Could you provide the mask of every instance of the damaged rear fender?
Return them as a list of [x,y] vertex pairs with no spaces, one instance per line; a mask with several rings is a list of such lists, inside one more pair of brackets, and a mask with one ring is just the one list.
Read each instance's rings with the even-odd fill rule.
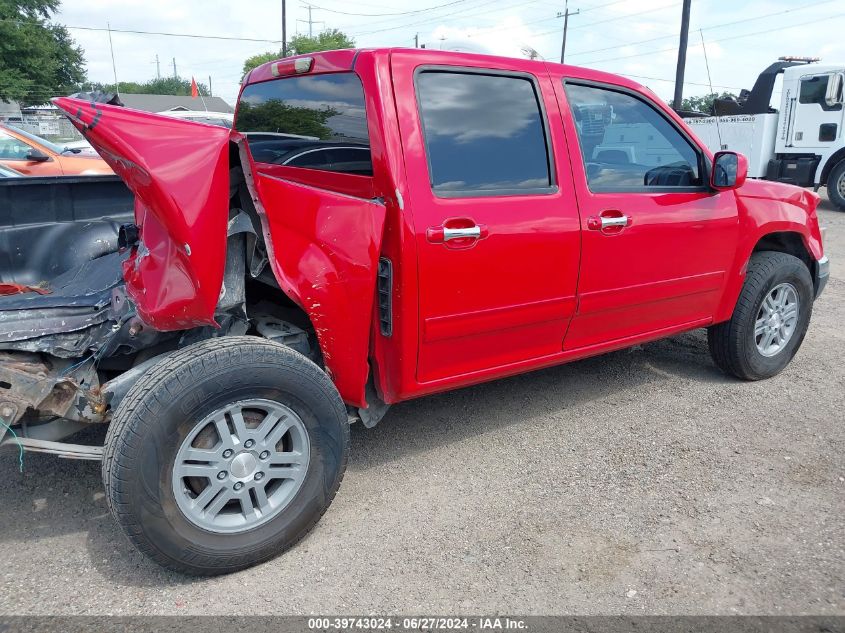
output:
[[358,407],[366,407],[365,389],[369,372],[368,357],[375,296],[376,275],[385,219],[385,206],[380,200],[359,198],[263,174],[250,157],[242,136],[237,139],[245,178],[261,222],[272,270],[281,289],[306,312],[316,332],[326,368],[344,401]]
[[220,293],[225,267],[229,192],[228,154],[229,130],[116,106],[63,97],[52,102],[67,114],[74,124],[135,195],[135,222],[140,228],[140,240],[124,263],[124,275],[128,294],[136,305],[139,316],[156,329],[163,331],[180,330],[202,325],[215,325],[214,314]]

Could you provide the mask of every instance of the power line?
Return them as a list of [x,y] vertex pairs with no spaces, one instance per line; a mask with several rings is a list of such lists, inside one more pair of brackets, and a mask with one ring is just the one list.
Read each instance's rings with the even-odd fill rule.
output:
[[[715,43],[781,31],[817,23],[822,20],[816,19],[808,21],[777,28],[768,29],[711,40],[711,43]],[[677,50],[674,47],[647,51],[640,53],[588,61],[579,63],[582,65],[594,64],[655,54],[658,53]],[[824,19],[825,21],[844,16],[845,13],[840,13],[827,16]]]
[[[659,11],[676,5],[678,3],[662,6],[631,14],[591,22],[572,27],[568,30],[580,29],[595,25],[629,18],[647,13]],[[513,25],[506,25],[487,29],[480,29],[478,35],[485,35],[496,32],[512,29]],[[625,2],[629,2],[629,0],[616,0],[616,1],[583,9],[579,9],[581,13]],[[522,26],[528,26],[553,19],[559,19],[565,15],[562,12],[557,15],[523,23]],[[558,29],[543,31],[533,35],[540,36],[559,33]],[[468,35],[468,37],[473,37],[473,35]]]
[[[477,34],[467,34],[467,37],[474,37],[480,35],[485,35],[496,32],[513,29],[512,24],[503,26],[488,28],[481,28]],[[580,9],[580,13],[585,13],[589,11],[603,8],[609,6],[628,2],[631,0],[615,0],[604,4]],[[564,13],[558,12],[556,15],[522,23],[522,26],[528,26],[564,17]],[[544,35],[558,32],[556,28],[555,30],[547,31],[537,34]],[[550,3],[542,3],[551,6],[560,6]],[[506,7],[501,10],[513,8],[514,7]]]
[[[674,83],[676,79],[671,79],[638,75],[627,73],[617,73],[626,77],[655,81],[659,81],[669,83]],[[713,84],[712,87],[734,90],[741,90],[742,88],[732,86]],[[694,82],[685,80],[684,84],[699,86],[710,87],[709,83]]]
[[398,16],[408,15],[420,13],[467,2],[469,0],[453,0],[452,2],[425,8],[408,11],[392,13],[357,13],[340,11],[314,5],[310,5],[314,8],[324,11],[337,14],[349,16],[369,17]]
[[[765,19],[813,7],[819,5],[833,3],[841,0],[820,0],[820,1],[777,12],[763,14],[738,20],[701,27],[701,30],[713,30],[739,24],[750,21]],[[629,46],[667,39],[673,39],[677,37],[676,33],[671,35],[661,36],[638,41],[628,42],[606,47],[581,51],[570,53],[570,56],[574,56],[603,51],[617,49],[623,46]]]
[[[468,10],[474,10],[501,1],[499,0],[489,0],[472,7],[467,7],[458,11],[439,15],[419,21],[411,23],[407,23],[395,26],[382,28],[366,32],[350,33],[352,35],[356,35],[363,36],[388,31],[417,26],[417,25],[435,22],[449,16],[461,14]],[[495,11],[511,9],[527,4],[531,3],[535,0],[527,0],[513,5],[494,10]],[[471,17],[481,14],[471,14],[460,16],[464,18]]]
[[[614,17],[578,25],[569,29],[572,30],[581,29],[596,25],[633,18],[645,14],[660,11],[678,6],[678,2],[667,5],[663,5],[634,13]],[[534,35],[541,36],[559,32],[557,28],[552,30],[544,31]]]
[[[281,43],[281,40],[235,37],[229,36],[207,35],[188,33],[149,31],[131,29],[107,28],[99,27],[81,26],[61,25],[67,29],[89,31],[107,32],[132,34],[147,35],[154,35],[174,37],[182,37],[200,39],[206,39],[257,42],[268,43]],[[18,24],[31,24],[14,18],[0,18],[0,21],[14,22]]]

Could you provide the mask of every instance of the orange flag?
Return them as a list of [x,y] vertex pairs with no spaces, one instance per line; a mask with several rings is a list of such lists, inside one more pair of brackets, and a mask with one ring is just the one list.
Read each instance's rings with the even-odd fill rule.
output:
[[194,77],[192,77],[191,84],[191,94],[192,98],[197,98],[199,93],[198,92],[198,87]]

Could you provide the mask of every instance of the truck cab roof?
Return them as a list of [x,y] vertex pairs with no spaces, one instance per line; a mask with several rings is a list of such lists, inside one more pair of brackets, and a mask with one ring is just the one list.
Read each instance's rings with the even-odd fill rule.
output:
[[[623,85],[632,89],[654,94],[649,88],[626,78],[607,72],[541,60],[500,56],[483,53],[400,47],[346,49],[311,53],[269,61],[257,67],[245,75],[242,82],[243,86],[295,74],[338,72],[354,70],[358,61],[368,57],[378,59],[389,59],[392,54],[400,51],[404,54],[432,60],[432,64],[439,64],[472,68],[496,67],[496,65],[508,65],[515,71],[540,72],[551,68],[566,69],[563,74],[574,77]],[[296,72],[296,60],[312,58],[314,63],[307,70]]]

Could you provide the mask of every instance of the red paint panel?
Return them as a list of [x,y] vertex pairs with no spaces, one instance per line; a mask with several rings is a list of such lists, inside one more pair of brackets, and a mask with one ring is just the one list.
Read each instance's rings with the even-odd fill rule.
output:
[[558,328],[574,313],[575,301],[573,297],[568,299],[555,299],[461,314],[426,319],[424,323],[423,341],[430,342],[458,338],[466,336],[474,336],[484,333],[556,321],[560,322]]
[[615,308],[583,314],[573,319],[566,340],[566,349],[570,351],[579,351],[592,346],[600,346],[617,340],[656,332],[686,323],[690,314],[701,315],[695,321],[702,324],[712,323],[713,307],[720,296],[721,288],[717,288],[679,298],[676,296],[662,301],[644,302],[639,298],[636,299],[636,319],[631,318],[630,304],[617,299]]
[[734,192],[740,214],[740,240],[734,255],[734,262],[722,293],[715,319],[716,323],[730,319],[743,285],[749,259],[757,243],[768,233],[789,232],[799,235],[811,256],[819,260],[824,254],[817,214],[817,206],[820,199],[818,195],[802,188],[780,183],[757,180],[747,180],[743,186]]
[[128,295],[135,301],[140,318],[158,330],[180,330],[202,325],[214,325],[214,315],[222,282],[226,255],[226,226],[228,210],[228,152],[229,130],[120,107],[68,98],[56,98],[53,103],[63,110],[136,196],[135,221],[141,228],[141,242],[123,266]]
[[286,180],[290,180],[312,186],[326,189],[356,197],[368,199],[375,197],[372,177],[359,175],[290,166],[256,162],[257,168],[264,174]]
[[[467,379],[480,372],[507,375],[506,368],[509,364],[542,358],[560,352],[562,336],[569,319],[559,318],[545,322],[520,325],[506,329],[489,330],[460,338],[440,339],[426,342],[420,349],[420,362],[426,366],[443,365],[444,359],[448,359],[448,375],[442,376],[453,389],[476,381]],[[425,385],[430,382],[439,382],[441,377],[434,374],[424,383],[420,383],[417,389],[424,393],[428,391]],[[485,365],[480,365],[476,359],[480,357],[490,357],[494,359]],[[460,344],[461,354],[455,354],[454,350],[456,343]],[[495,356],[490,353],[491,348],[495,349]]]
[[579,313],[583,314],[614,309],[620,305],[649,303],[706,292],[716,291],[720,289],[724,278],[724,272],[714,272],[680,278],[672,279],[654,283],[636,285],[632,287],[583,293],[579,301]]
[[[287,63],[301,57],[312,57],[314,62],[308,74],[349,71],[352,67],[352,63],[358,51],[353,49],[307,54],[285,59]],[[244,81],[244,85],[280,78],[272,73],[272,66],[277,60],[273,60],[262,65],[251,71]]]
[[[433,380],[421,385],[413,397],[448,391],[455,388],[467,386],[586,358],[675,335],[706,326],[710,323],[710,319],[701,319],[691,322],[680,322],[668,327],[654,330],[644,334],[636,334],[609,341],[603,340],[598,343],[573,350],[556,351],[545,355],[534,354],[526,359],[513,359],[505,364],[479,370],[475,370],[441,379]],[[532,339],[525,339],[526,348],[530,349]],[[513,353],[514,349],[508,349],[503,354]]]
[[269,176],[258,172],[255,184],[262,206],[273,271],[282,289],[308,313],[317,334],[327,370],[344,401],[359,406],[366,406],[364,391],[369,372],[368,359],[371,321],[374,303],[376,273],[385,216],[385,206],[374,201],[352,197]]

